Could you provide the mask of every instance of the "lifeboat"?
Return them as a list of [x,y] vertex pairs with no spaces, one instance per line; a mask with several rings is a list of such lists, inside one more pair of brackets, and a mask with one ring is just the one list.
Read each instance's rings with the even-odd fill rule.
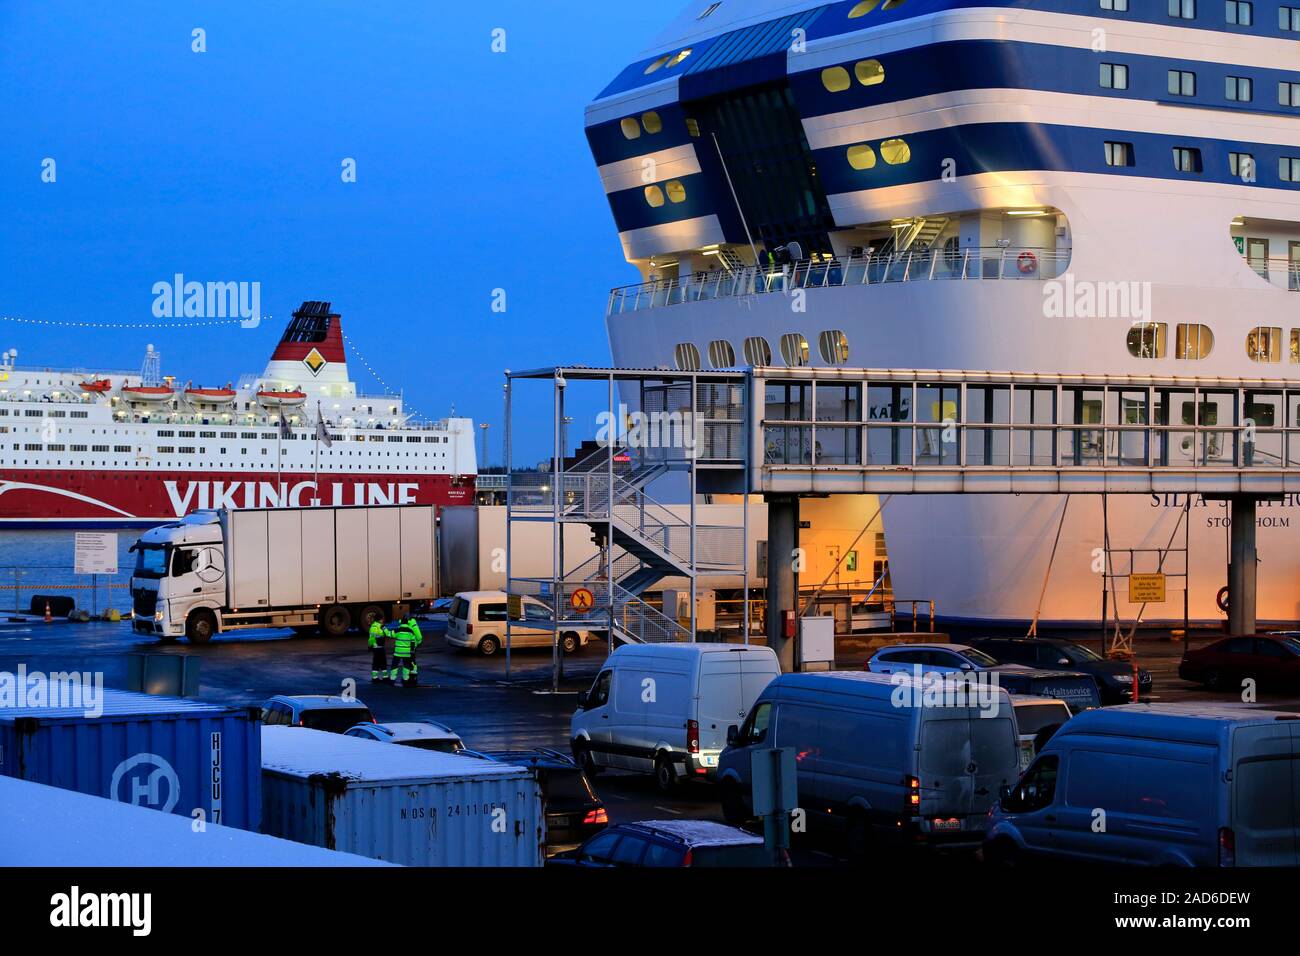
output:
[[218,404],[228,404],[234,402],[238,393],[232,388],[228,386],[223,388],[199,388],[187,387],[185,391],[186,398],[193,402],[204,402]]
[[127,386],[122,388],[121,393],[125,399],[132,402],[147,403],[160,403],[171,399],[176,391],[170,386]]
[[283,391],[269,390],[262,390],[257,392],[257,399],[260,404],[269,407],[295,407],[305,404],[307,397],[306,393],[300,390]]
[[80,389],[86,392],[101,394],[109,392],[112,387],[110,379],[98,379],[96,380],[91,380],[80,383]]

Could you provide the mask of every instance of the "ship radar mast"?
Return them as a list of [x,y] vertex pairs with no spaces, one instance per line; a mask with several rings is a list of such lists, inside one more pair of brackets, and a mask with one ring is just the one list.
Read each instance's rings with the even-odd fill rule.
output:
[[141,368],[141,384],[146,387],[158,387],[161,383],[161,355],[152,344],[148,344]]

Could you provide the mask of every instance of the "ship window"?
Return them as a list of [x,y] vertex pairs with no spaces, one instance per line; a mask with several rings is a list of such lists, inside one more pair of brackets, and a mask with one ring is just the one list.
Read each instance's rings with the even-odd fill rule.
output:
[[675,67],[685,61],[693,52],[692,48],[688,48],[681,51],[671,58],[666,65],[667,68]]
[[1202,324],[1179,324],[1176,328],[1176,349],[1175,358],[1183,360],[1199,360],[1208,357],[1214,347],[1214,337],[1210,328]]
[[1196,74],[1190,71],[1170,70],[1168,74],[1167,92],[1171,95],[1192,97],[1196,95]]
[[1131,143],[1109,142],[1104,143],[1106,165],[1114,167],[1134,165],[1134,151]]
[[1300,364],[1300,329],[1292,329],[1290,333],[1290,364]]
[[851,85],[851,80],[847,69],[841,66],[828,67],[822,71],[822,79],[823,85],[828,92],[837,93],[848,90]]
[[850,147],[848,151],[848,160],[852,168],[856,170],[866,170],[874,168],[876,164],[876,154],[869,145],[863,144]]
[[629,117],[621,120],[621,129],[626,139],[630,140],[634,140],[640,137],[641,133],[641,127],[635,118]]
[[838,366],[843,366],[848,363],[849,349],[847,338],[844,332],[839,330],[822,331],[819,337],[819,351],[824,362],[829,365]]
[[1230,171],[1232,175],[1240,178],[1243,182],[1252,183],[1256,181],[1256,165],[1253,155],[1248,153],[1230,152],[1229,157]]
[[1170,17],[1181,19],[1195,19],[1196,15],[1196,0],[1168,0],[1168,12]]
[[656,111],[649,111],[642,116],[641,123],[647,134],[654,135],[662,131],[663,126],[661,117]]
[[884,82],[885,74],[883,65],[877,59],[870,59],[856,63],[855,74],[859,83],[865,86],[877,85]]
[[1172,151],[1174,167],[1178,172],[1193,173],[1198,173],[1202,172],[1201,153],[1199,149],[1183,147],[1174,147]]
[[1226,0],[1225,7],[1225,14],[1226,22],[1230,25],[1249,26],[1253,25],[1253,3],[1246,0]]
[[904,0],[886,0],[881,8],[883,12],[895,9],[903,4]]
[[744,357],[748,365],[758,367],[766,367],[772,365],[772,351],[770,345],[764,337],[747,337],[743,344]]
[[875,10],[881,0],[864,0],[851,9],[848,15],[848,19],[855,19],[863,17]]
[[1279,104],[1285,106],[1300,106],[1300,83],[1286,82],[1279,82]]
[[687,197],[684,185],[679,180],[674,180],[667,183],[665,188],[669,201],[675,204],[679,204],[685,202]]
[[721,0],[717,2],[711,3],[699,16],[697,19],[700,20],[706,19],[719,9],[722,4]]
[[1167,343],[1167,323],[1135,323],[1127,333],[1127,347],[1132,356],[1145,359],[1162,359],[1166,357]]
[[897,165],[908,162],[911,158],[910,147],[901,137],[884,141],[880,145],[880,155],[888,165]]
[[672,54],[668,54],[657,59],[648,65],[645,71],[645,75],[653,74],[666,65],[672,57]]
[[645,197],[648,204],[653,208],[658,208],[665,205],[665,199],[663,191],[661,187],[657,185],[652,185],[645,188]]
[[1279,27],[1282,31],[1289,32],[1300,32],[1300,7],[1288,7],[1284,6],[1279,8]]
[[687,118],[686,121],[687,130],[690,136],[694,138],[699,138],[701,135],[700,125],[698,120],[694,118]]
[[1227,76],[1225,82],[1225,95],[1227,100],[1231,102],[1250,102],[1253,97],[1253,87],[1252,80],[1247,77]]
[[1127,12],[1129,8],[1129,4],[1128,0],[1100,0],[1100,8],[1104,10],[1119,12]]
[[807,340],[800,333],[788,333],[781,336],[780,343],[781,354],[787,366],[794,367],[804,367],[810,364],[810,352]]
[[1107,89],[1128,90],[1128,69],[1126,65],[1119,64],[1101,63],[1100,68],[1100,87]]
[[700,354],[698,348],[690,343],[680,343],[675,348],[675,358],[678,370],[694,371],[700,369]]
[[1255,362],[1277,363],[1281,361],[1282,328],[1274,327],[1257,327],[1248,334],[1246,342],[1248,356]]
[[715,340],[710,343],[709,348],[710,366],[717,369],[735,368],[736,361],[735,350],[727,340]]
[[1279,162],[1279,177],[1284,182],[1300,183],[1300,157],[1282,157]]

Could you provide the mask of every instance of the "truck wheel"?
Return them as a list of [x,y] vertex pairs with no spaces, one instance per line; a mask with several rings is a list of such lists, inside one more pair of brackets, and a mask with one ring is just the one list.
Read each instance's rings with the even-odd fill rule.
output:
[[570,631],[562,636],[561,645],[562,652],[566,655],[581,654],[582,646],[579,635]]
[[671,759],[666,754],[661,754],[655,759],[654,770],[655,784],[661,794],[673,794],[678,784],[678,775]]
[[493,656],[498,652],[500,645],[498,640],[494,637],[485,637],[478,643],[478,649],[480,654],[485,657],[489,657]]
[[387,618],[383,608],[376,605],[370,605],[363,608],[358,619],[358,626],[362,634],[367,634],[372,623],[378,621],[382,624]]
[[595,763],[590,747],[586,742],[579,742],[575,741],[572,748],[575,761],[588,778],[593,778],[601,772],[602,768]]
[[321,610],[320,628],[323,634],[328,637],[343,637],[351,627],[352,621],[351,613],[345,606],[335,605]]
[[209,642],[216,631],[216,618],[210,610],[199,609],[191,613],[186,622],[186,637],[192,644],[203,644]]

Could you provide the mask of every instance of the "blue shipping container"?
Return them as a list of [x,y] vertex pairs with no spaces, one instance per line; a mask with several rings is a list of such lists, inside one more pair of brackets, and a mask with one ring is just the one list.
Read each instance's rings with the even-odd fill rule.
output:
[[261,727],[257,710],[107,689],[102,690],[102,715],[91,717],[78,708],[38,707],[0,709],[0,774],[194,818],[201,812],[204,821],[256,832],[261,819]]

